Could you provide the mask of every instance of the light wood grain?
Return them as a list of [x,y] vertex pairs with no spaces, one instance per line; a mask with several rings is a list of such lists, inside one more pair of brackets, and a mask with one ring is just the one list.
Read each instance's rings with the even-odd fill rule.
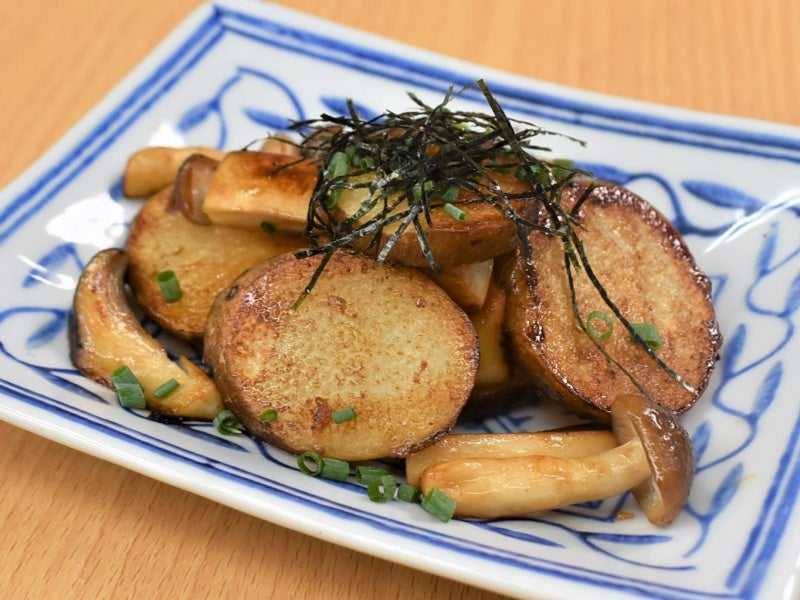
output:
[[[6,424],[0,424],[0,518],[3,524],[0,548],[0,597],[7,598],[325,598],[329,600],[384,598],[497,598],[493,594],[332,545],[256,519],[61,446]],[[486,66],[590,90],[693,109],[800,125],[800,4],[792,0],[584,0],[509,0],[502,2],[463,0],[281,0],[279,4]],[[0,187],[10,182],[55,142],[125,76],[198,2],[194,0],[117,0],[108,3],[91,0],[0,0]]]

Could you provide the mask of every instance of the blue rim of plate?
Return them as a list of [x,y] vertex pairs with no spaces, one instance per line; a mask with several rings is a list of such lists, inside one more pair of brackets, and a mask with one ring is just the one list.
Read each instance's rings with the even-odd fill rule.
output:
[[[71,143],[58,159],[0,208],[0,244],[6,246],[15,233],[53,201],[80,174],[128,131],[141,115],[197,67],[221,41],[231,36],[294,53],[324,63],[357,70],[413,89],[444,93],[450,85],[458,87],[473,84],[475,67],[443,61],[444,67],[389,51],[338,39],[326,32],[268,17],[268,10],[244,9],[247,4],[210,4],[182,29],[179,45],[148,65],[146,75],[117,103],[104,111],[85,135]],[[710,592],[627,577],[481,545],[420,526],[376,517],[318,495],[298,492],[258,474],[225,464],[72,405],[69,400],[53,398],[2,377],[0,387],[2,394],[147,451],[181,461],[214,474],[315,509],[365,521],[373,527],[393,535],[409,536],[463,553],[576,582],[659,598],[754,598],[760,593],[766,574],[765,566],[774,558],[785,533],[783,526],[792,514],[800,489],[800,418],[795,415],[784,454],[778,458],[779,468],[746,544],[721,588]],[[800,138],[709,122],[675,111],[667,115],[625,108],[559,92],[501,78],[489,80],[493,92],[508,111],[532,120],[543,119],[620,135],[791,164],[800,163]],[[684,188],[707,203],[756,212],[764,204],[740,191],[711,182],[684,182]],[[21,307],[10,308],[0,314],[0,322],[29,312],[49,315],[45,324],[31,333],[27,344],[39,347],[64,334],[68,307]],[[778,350],[766,358],[775,363],[764,383],[755,409],[740,416],[756,420],[774,399],[783,369]],[[93,395],[74,383],[69,370],[41,368],[25,365],[50,382],[84,397]],[[67,262],[82,265],[78,250],[66,244],[49,250],[37,264],[54,270]],[[696,226],[679,210],[675,223],[684,233],[710,237],[728,229],[732,223],[707,228]],[[586,165],[605,179],[627,184],[638,176],[608,164],[594,163]],[[737,489],[735,479],[742,476],[741,469],[732,468],[714,498],[721,512]],[[213,103],[194,107],[181,118],[180,127],[190,130],[214,108]],[[290,85],[271,77],[271,83],[284,88],[298,112],[294,118],[306,118],[302,102],[294,98]],[[282,116],[259,113],[250,116],[264,126],[279,126]],[[745,344],[744,335],[735,334],[727,343],[735,354]],[[331,111],[344,109],[343,99],[331,97],[323,101]],[[681,207],[676,192],[669,183],[661,180],[675,206]],[[480,101],[478,90],[463,91],[464,100]],[[701,448],[709,433],[701,428],[694,443]],[[723,383],[735,376],[733,367],[723,368]],[[227,132],[221,127],[216,145],[225,146]],[[17,363],[26,364],[8,352],[4,339],[1,352]],[[792,310],[783,319],[793,332]],[[32,271],[21,287],[35,285]],[[270,451],[260,445],[257,450],[270,460]],[[772,258],[765,249],[765,264]],[[238,444],[215,441],[235,448]]]

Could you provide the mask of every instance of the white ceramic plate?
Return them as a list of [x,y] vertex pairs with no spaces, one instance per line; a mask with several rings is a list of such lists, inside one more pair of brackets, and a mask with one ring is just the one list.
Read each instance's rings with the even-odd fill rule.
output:
[[[443,58],[266,5],[224,1],[202,7],[45,157],[1,194],[0,251],[5,283],[0,294],[0,416],[18,426],[284,526],[407,565],[514,596],[550,598],[793,598],[797,593],[800,517],[796,508],[800,486],[800,333],[800,131],[788,127],[720,118],[622,101],[542,84]],[[556,151],[592,168],[598,176],[622,183],[645,195],[675,222],[714,282],[716,306],[726,343],[709,391],[685,420],[697,450],[699,473],[686,511],[669,529],[655,529],[641,517],[619,522],[613,518],[623,508],[639,514],[628,497],[546,514],[534,519],[440,524],[416,507],[404,503],[374,504],[354,485],[329,483],[298,474],[293,458],[243,437],[218,437],[209,425],[171,427],[121,409],[108,392],[83,380],[70,365],[66,336],[67,317],[77,276],[94,251],[120,244],[137,204],[120,199],[120,176],[127,154],[147,144],[204,144],[236,149],[293,119],[341,111],[348,96],[367,114],[408,107],[407,90],[437,103],[449,84],[468,84],[483,76],[509,113],[588,141],[586,148],[559,141]],[[533,410],[482,423],[489,430],[533,429],[548,425],[552,416]],[[458,100],[462,106],[486,110],[474,89]]]

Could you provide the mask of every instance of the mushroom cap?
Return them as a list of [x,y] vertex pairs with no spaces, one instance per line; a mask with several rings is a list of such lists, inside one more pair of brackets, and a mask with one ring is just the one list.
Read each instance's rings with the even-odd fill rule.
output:
[[634,395],[624,395],[617,397],[611,407],[613,431],[620,445],[634,438],[639,438],[645,452],[653,476],[632,490],[634,495],[648,519],[655,525],[664,526],[672,522],[681,512],[689,494],[695,471],[695,458],[690,438],[673,413],[642,396]]

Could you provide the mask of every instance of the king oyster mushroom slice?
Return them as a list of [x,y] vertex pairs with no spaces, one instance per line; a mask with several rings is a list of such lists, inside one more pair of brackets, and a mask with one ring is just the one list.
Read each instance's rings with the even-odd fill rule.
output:
[[408,456],[405,461],[406,477],[409,484],[418,485],[423,472],[432,465],[456,459],[477,458],[506,458],[538,455],[555,456],[572,458],[595,454],[614,448],[617,444],[616,439],[611,431],[606,429],[590,429],[566,428],[532,432],[504,433],[476,433],[448,434],[425,448]]
[[539,455],[505,458],[466,458],[442,462],[427,468],[421,475],[420,486],[425,494],[435,486],[456,500],[456,517],[491,518],[522,516],[584,502],[602,500],[631,490],[648,519],[655,525],[664,526],[670,523],[680,514],[690,491],[695,466],[694,455],[689,436],[671,412],[642,397],[630,395],[617,398],[611,408],[613,431],[619,445],[598,454],[574,458]]
[[177,173],[172,193],[172,202],[182,213],[187,219],[194,223],[204,225],[210,225],[211,221],[203,209],[205,195],[211,179],[220,161],[200,153],[189,156],[184,162]]
[[[167,416],[211,420],[224,408],[218,391],[212,380],[197,366],[183,355],[174,363],[162,345],[144,330],[128,304],[124,289],[124,276],[128,262],[127,253],[118,249],[109,249],[97,253],[86,266],[76,288],[70,322],[70,357],[77,369],[87,377],[109,387],[113,387],[110,375],[118,366],[128,366],[137,378],[143,389],[147,406],[152,411]],[[179,385],[175,390],[163,397],[156,397],[152,392],[169,379],[175,379]]]

